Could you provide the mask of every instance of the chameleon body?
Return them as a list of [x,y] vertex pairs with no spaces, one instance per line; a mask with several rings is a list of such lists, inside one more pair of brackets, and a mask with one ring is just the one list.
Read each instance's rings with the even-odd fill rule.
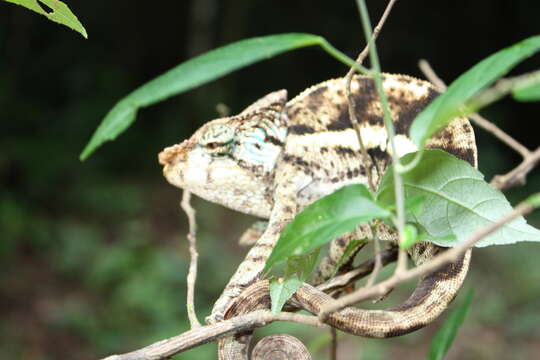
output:
[[[352,80],[351,91],[355,101],[360,133],[372,161],[368,164],[363,163],[357,138],[349,118],[344,78],[334,79],[312,86],[287,103],[286,90],[273,92],[253,104],[238,115],[214,120],[204,125],[189,139],[177,145],[164,149],[158,156],[165,176],[171,184],[190,191],[206,199],[245,213],[268,219],[266,230],[253,246],[214,306],[210,322],[222,320],[232,301],[258,280],[266,260],[285,225],[308,204],[346,185],[357,183],[367,184],[367,171],[378,182],[391,160],[388,135],[383,123],[382,111],[372,78],[357,76]],[[349,324],[357,327],[356,334],[371,337],[390,337],[413,331],[426,324],[440,314],[457,293],[468,269],[470,252],[451,266],[424,277],[413,294],[402,306],[392,310],[360,310],[362,315]],[[399,156],[418,150],[407,135],[413,119],[438,94],[430,83],[403,75],[384,74],[383,87],[388,98],[396,133],[395,139]],[[428,142],[427,147],[442,149],[476,166],[476,149],[473,130],[466,118],[457,118]],[[418,264],[428,260],[441,249],[429,243],[421,243],[411,249],[410,254],[414,262]],[[370,235],[366,226],[360,226],[353,236]],[[325,300],[316,296],[310,306],[313,311]],[[394,234],[387,234],[386,240],[396,241]],[[339,241],[343,249],[348,241]],[[347,317],[338,320],[347,322]]]

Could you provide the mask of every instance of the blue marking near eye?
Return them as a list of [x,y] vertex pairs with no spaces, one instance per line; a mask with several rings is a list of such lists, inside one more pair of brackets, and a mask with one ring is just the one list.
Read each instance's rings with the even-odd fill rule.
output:
[[275,164],[277,157],[281,151],[281,147],[277,146],[273,143],[266,141],[267,136],[271,136],[284,143],[287,131],[286,128],[282,128],[269,119],[264,118],[259,121],[256,127],[244,130],[237,135],[237,141],[233,150],[235,158],[256,165],[261,165],[268,170],[272,169]]

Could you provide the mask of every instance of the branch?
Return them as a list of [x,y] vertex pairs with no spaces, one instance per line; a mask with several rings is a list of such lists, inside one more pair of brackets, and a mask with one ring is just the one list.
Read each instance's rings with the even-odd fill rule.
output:
[[107,357],[101,360],[156,360],[167,359],[172,356],[200,345],[214,341],[238,332],[243,332],[264,326],[275,321],[288,321],[330,330],[329,326],[321,322],[315,316],[282,312],[274,316],[267,310],[258,310],[247,314],[243,315],[211,325],[201,326],[185,332],[181,334],[155,343],[138,350],[124,354],[114,355]]
[[187,300],[186,304],[187,308],[187,312],[191,327],[192,328],[200,327],[201,325],[197,317],[194,304],[195,282],[196,284],[198,255],[196,244],[196,223],[195,212],[190,203],[191,192],[184,190],[181,203],[181,207],[187,215],[189,224],[189,232],[187,236],[189,242],[190,260],[190,264],[187,277]]
[[[376,40],[393,7],[397,0],[390,0],[387,5],[386,9],[384,10],[383,14],[380,19],[373,31],[372,38],[372,40],[373,44]],[[366,56],[368,55],[369,51],[369,44],[366,44],[366,45],[362,51],[359,55],[357,59],[357,63],[361,65]]]
[[506,174],[502,175],[497,175],[491,180],[490,184],[499,189],[509,188],[515,185],[521,185],[525,184],[525,180],[527,175],[536,165],[540,160],[540,146],[535,151],[526,156],[520,165]]
[[[343,274],[336,276],[324,283],[317,286],[318,290],[328,293],[344,288],[362,278],[372,273],[375,265],[376,260],[367,260],[354,269]],[[381,266],[385,266],[390,263],[395,261],[397,257],[397,248],[390,248],[392,249],[385,250],[380,253]]]
[[[513,149],[522,155],[523,159],[522,163],[517,167],[506,174],[502,175],[497,175],[491,180],[490,184],[499,189],[505,189],[516,185],[525,183],[526,176],[536,165],[540,160],[540,146],[533,153],[498,127],[478,114],[468,115],[475,123],[489,132]],[[426,60],[420,60],[419,65],[420,68],[428,80],[432,82],[440,91],[445,91],[447,87],[445,83],[440,79]],[[536,73],[523,75],[512,79],[504,80],[502,87],[508,88],[509,84],[515,85],[516,82],[525,81],[536,78],[540,72],[534,72]],[[489,94],[500,91],[501,85],[497,85],[493,91],[484,91]]]
[[[510,136],[493,123],[476,113],[475,113],[468,116],[479,126],[492,134],[497,138],[520,154],[525,158],[530,155],[530,151],[524,146]],[[443,80],[440,79],[426,60],[420,60],[419,67],[429,81],[431,82],[442,92],[446,91],[447,87]]]
[[[444,265],[455,261],[477,242],[497,230],[504,225],[519,217],[527,214],[533,211],[539,204],[533,204],[533,200],[526,200],[518,205],[515,210],[498,221],[491,224],[477,231],[466,241],[438,255],[431,260],[417,267],[398,273],[397,272],[392,276],[386,280],[368,288],[362,288],[353,293],[346,295],[321,309],[318,317],[323,321],[329,313],[336,311],[348,306],[376,296],[381,296],[401,282],[425,275],[434,271]],[[540,192],[529,199],[540,197]]]
[[337,360],[337,333],[336,329],[332,327],[330,330],[331,334],[331,338],[330,355],[330,360]]

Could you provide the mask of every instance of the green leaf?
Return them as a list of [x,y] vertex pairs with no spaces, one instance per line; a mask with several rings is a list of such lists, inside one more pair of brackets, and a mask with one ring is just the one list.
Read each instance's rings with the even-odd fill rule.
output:
[[534,101],[540,101],[540,78],[538,82],[531,84],[526,87],[518,87],[512,91],[512,95],[516,100],[525,102]]
[[271,300],[271,311],[274,316],[279,313],[289,298],[302,286],[303,283],[304,282],[295,277],[284,278],[274,278],[270,280],[269,288]]
[[[409,215],[407,222],[418,223],[425,232],[432,237],[431,241],[442,246],[455,246],[457,242],[462,242],[468,239],[474,232],[499,220],[514,210],[502,193],[494,188],[483,180],[483,175],[475,169],[468,163],[440,150],[425,150],[423,160],[418,166],[409,172],[402,174],[403,178],[406,198],[422,195],[426,197],[423,212],[419,215]],[[475,246],[480,247],[492,245],[510,244],[522,241],[540,241],[540,231],[527,224],[523,217],[519,217],[478,242]],[[394,195],[393,179],[391,170],[387,170],[379,186],[377,200],[383,203],[393,203]],[[445,241],[441,239],[452,233],[458,238],[454,241]],[[412,158],[417,154],[413,153],[407,155],[402,159],[407,160]]]
[[270,281],[271,308],[274,315],[281,311],[282,308],[287,301],[311,274],[315,268],[320,252],[320,248],[318,248],[306,255],[294,255],[288,258],[287,265],[284,272],[284,278],[271,278]]
[[[45,16],[50,20],[66,26],[80,33],[84,38],[88,38],[86,30],[77,18],[65,4],[58,0],[4,0],[27,8],[35,12]],[[50,12],[45,11],[38,3],[38,1],[46,5]]]
[[310,276],[314,269],[318,259],[320,251],[320,248],[318,248],[305,255],[293,255],[288,258],[287,264],[286,268],[284,272],[286,277],[288,277],[295,274],[297,278],[304,281]]
[[189,60],[175,67],[138,88],[118,102],[109,112],[96,130],[80,156],[81,161],[85,159],[106,141],[114,139],[131,125],[135,119],[138,109],[148,106],[216,79],[241,68],[262,60],[268,59],[281,53],[299,48],[326,43],[325,39],[315,35],[299,33],[288,33],[247,39],[236,42],[210,51]]
[[439,130],[445,127],[452,118],[466,115],[465,110],[470,112],[474,109],[465,109],[465,103],[476,94],[504,75],[520,62],[540,50],[540,36],[533,36],[488,57],[477,64],[463,74],[448,87],[447,91],[439,96],[419,114],[413,122],[410,132],[411,138],[419,149],[423,149],[426,140]]
[[414,215],[420,215],[423,210],[424,203],[426,199],[426,197],[422,195],[418,195],[420,196],[416,196],[409,198],[407,198],[405,202],[405,209],[407,213],[410,213]]
[[364,239],[355,239],[350,241],[342,254],[340,258],[337,262],[334,268],[330,277],[334,277],[339,270],[346,262],[350,260],[351,256],[356,252],[358,248],[367,242],[369,240],[366,238]]
[[462,304],[453,311],[439,330],[434,336],[431,342],[427,358],[429,360],[442,360],[451,346],[459,329],[466,317],[472,301],[474,294],[471,289],[467,294],[465,299]]
[[377,218],[386,218],[390,216],[391,212],[375,203],[368,189],[364,185],[357,184],[346,186],[335,192],[316,201],[307,207],[286,226],[267,261],[265,269],[270,269],[273,265],[285,261],[290,255],[304,254],[342,235],[352,231],[361,223]]

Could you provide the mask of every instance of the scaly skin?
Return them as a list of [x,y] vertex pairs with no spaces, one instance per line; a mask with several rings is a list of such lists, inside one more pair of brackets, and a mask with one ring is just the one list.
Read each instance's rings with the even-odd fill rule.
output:
[[[165,177],[171,184],[188,190],[206,199],[245,213],[268,219],[267,228],[251,249],[214,306],[209,322],[221,320],[230,304],[244,289],[258,280],[266,260],[285,225],[302,209],[314,201],[348,184],[360,183],[367,184],[367,171],[377,183],[391,160],[387,133],[382,120],[382,112],[372,79],[359,76],[352,81],[352,92],[355,99],[362,138],[375,166],[362,163],[357,138],[349,120],[344,79],[329,80],[309,88],[292,100],[286,103],[286,90],[276,91],[261,99],[236,116],[213,120],[202,127],[188,140],[164,150],[159,156]],[[385,334],[400,334],[417,329],[417,324],[425,324],[439,314],[456,294],[468,269],[468,262],[462,259],[454,264],[452,277],[461,281],[445,281],[444,272],[436,272],[437,276],[428,275],[410,299],[401,308],[399,318],[386,311],[386,320],[377,326],[380,312],[364,311],[361,323]],[[429,83],[403,75],[385,74],[383,85],[388,98],[396,131],[397,152],[399,156],[417,150],[407,135],[413,118],[438,94]],[[440,148],[476,165],[476,148],[472,128],[466,119],[457,118],[428,142],[427,148]],[[442,306],[421,307],[427,297],[440,298]],[[422,253],[431,256],[439,250],[431,244],[424,244]],[[425,260],[423,256],[412,254],[416,262]],[[362,235],[366,228],[359,227],[355,236]],[[429,290],[429,296],[418,296],[418,291],[425,295],[425,289]],[[369,332],[359,331],[359,335],[370,336]],[[388,233],[387,239],[392,241],[395,237]],[[412,315],[421,317],[412,323]],[[403,319],[410,319],[404,326]]]

